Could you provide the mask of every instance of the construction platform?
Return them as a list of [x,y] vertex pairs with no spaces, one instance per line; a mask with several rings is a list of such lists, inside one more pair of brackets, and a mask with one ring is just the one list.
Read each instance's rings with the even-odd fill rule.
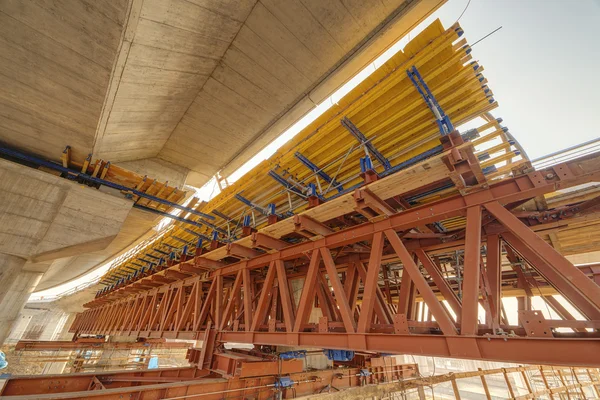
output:
[[[507,382],[511,398],[570,395],[573,390],[597,395],[600,346],[600,273],[597,265],[576,266],[565,257],[599,250],[598,222],[600,154],[595,153],[534,168],[510,132],[489,112],[497,106],[479,63],[475,62],[458,23],[445,30],[437,20],[365,81],[273,155],[207,203],[191,203],[174,224],[117,264],[102,278],[103,285],[71,326],[71,333],[82,340],[89,335],[112,338],[177,339],[202,341],[187,353],[193,367],[181,369],[9,379],[2,395],[74,398],[211,398],[236,397],[269,398],[275,393],[282,398],[320,394],[333,388],[349,390],[329,397],[340,398],[354,390],[357,397],[380,396],[369,390],[400,392],[412,386],[420,398],[425,398],[424,385],[450,381],[456,398],[461,398],[456,379],[479,377],[486,389],[486,375],[501,374]],[[413,364],[391,364],[393,353],[541,365],[423,378]],[[341,369],[305,371],[297,354],[284,359],[277,347],[324,349]],[[529,392],[521,395],[514,391],[507,374],[522,374]],[[545,388],[535,390],[526,374],[534,370]],[[253,350],[226,350],[226,343],[252,344]],[[479,120],[479,127],[461,132],[456,128]],[[561,381],[560,387],[548,384],[548,374]],[[547,315],[533,305],[538,298],[547,309]],[[517,298],[515,309],[508,309],[506,299]]]
[[[203,340],[210,350],[222,342],[311,347],[562,365],[598,366],[597,351],[600,345],[596,332],[600,319],[600,290],[596,283],[563,256],[583,251],[580,243],[569,248],[567,235],[596,225],[597,189],[581,194],[545,195],[598,182],[600,156],[593,154],[535,171],[512,136],[488,111],[496,107],[479,63],[471,61],[471,52],[457,23],[445,31],[437,21],[410,42],[407,47],[270,158],[197,210],[217,219],[213,222],[191,215],[107,274],[104,287],[72,325],[74,334]],[[549,319],[531,307],[531,298],[541,295],[562,319]],[[518,322],[510,322],[501,298],[519,297]],[[477,118],[484,120],[479,128],[460,133],[454,128]],[[123,271],[142,259],[148,266],[124,275]],[[564,242],[559,251],[550,244],[557,234]],[[568,308],[551,296],[560,294],[569,302]],[[207,351],[202,365],[210,366],[212,351]],[[597,243],[592,240],[583,247],[592,251]],[[577,321],[571,306],[586,319]]]

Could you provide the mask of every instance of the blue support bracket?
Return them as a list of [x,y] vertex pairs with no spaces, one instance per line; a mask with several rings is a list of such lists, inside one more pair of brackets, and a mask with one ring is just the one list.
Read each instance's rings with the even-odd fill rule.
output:
[[332,178],[320,168],[305,156],[298,152],[297,151],[294,155],[300,162],[328,183],[330,183],[332,187],[335,187],[339,192],[343,191],[343,186],[334,179]]
[[277,215],[276,212],[276,207],[275,203],[269,203],[267,206],[267,212],[269,216],[273,215]]
[[213,231],[211,235],[211,241],[218,241],[218,233],[217,231]]
[[125,194],[134,195],[140,197],[205,218],[215,220],[214,216],[200,212],[191,208],[186,207],[174,202],[154,196],[138,190],[86,174],[43,159],[8,148],[0,146],[0,154],[24,161],[27,163],[45,167],[59,172],[66,175],[69,179],[77,179],[98,185],[102,185],[127,193]]
[[246,227],[250,227],[252,223],[251,216],[249,215],[245,215],[243,219],[243,226]]
[[298,351],[292,351],[284,352],[279,354],[279,358],[283,360],[298,359],[305,358],[307,353],[306,350],[302,350]]
[[343,126],[358,140],[361,145],[365,146],[366,150],[368,150],[368,154],[373,155],[386,170],[391,168],[391,164],[387,158],[381,153],[380,153],[367,137],[345,116],[341,121],[342,126]]
[[444,112],[420,74],[416,66],[412,66],[412,68],[406,71],[408,76],[431,110],[435,117],[440,131],[443,137],[444,136],[455,130],[448,116]]
[[334,361],[339,361],[344,362],[351,361],[354,357],[355,354],[354,351],[344,350],[337,350],[325,349],[324,348],[323,353],[329,360]]
[[361,173],[364,173],[368,171],[373,169],[371,158],[368,155],[363,158],[360,158],[360,167]]
[[275,388],[279,389],[291,387],[293,386],[295,382],[289,377],[280,377],[275,381],[274,386]]

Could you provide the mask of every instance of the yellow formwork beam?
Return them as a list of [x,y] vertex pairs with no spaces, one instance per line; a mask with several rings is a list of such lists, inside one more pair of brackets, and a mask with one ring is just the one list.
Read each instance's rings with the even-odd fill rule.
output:
[[[445,30],[438,19],[413,39],[399,52],[281,148],[271,157],[261,163],[209,202],[193,205],[196,210],[208,213],[217,210],[233,219],[229,227],[233,230],[243,214],[251,211],[234,197],[238,193],[264,207],[269,203],[275,203],[279,213],[289,210],[289,196],[283,188],[268,175],[269,171],[285,172],[299,182],[315,183],[318,178],[298,161],[294,154],[300,152],[338,182],[344,182],[344,187],[351,187],[363,181],[359,176],[359,158],[365,156],[357,140],[341,125],[340,120],[345,117],[349,118],[378,150],[395,165],[410,159],[439,145],[440,132],[433,114],[405,72],[413,66],[417,68],[443,110],[457,126],[484,115],[497,106],[482,74],[483,67],[471,59],[470,49],[458,23]],[[177,222],[172,230],[160,239],[141,248],[137,253],[151,253],[163,243],[180,248],[184,245],[172,237],[177,236],[194,244],[198,237],[187,230],[210,236],[212,229],[208,227],[201,228]],[[474,144],[482,144],[499,137],[505,150],[509,151],[505,136],[497,121],[493,120],[485,123],[477,129],[478,133],[489,131],[489,139],[482,135]],[[453,187],[418,201],[428,202],[457,192]],[[294,212],[302,211],[307,205],[292,193]],[[227,230],[227,222],[218,216],[214,224]],[[448,221],[449,228],[461,227],[463,220]],[[130,265],[131,260],[124,260],[113,272]],[[188,216],[189,221],[203,222],[196,216]],[[330,190],[324,197],[334,196],[338,190]],[[383,171],[383,167],[375,164],[377,172]],[[264,218],[258,218],[259,225],[264,224]],[[322,188],[329,185],[321,179]],[[509,157],[500,158],[504,161],[511,161]]]

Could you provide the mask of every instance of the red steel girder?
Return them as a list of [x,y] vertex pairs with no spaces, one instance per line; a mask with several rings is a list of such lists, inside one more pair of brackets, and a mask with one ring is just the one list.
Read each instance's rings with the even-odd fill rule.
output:
[[[206,276],[196,276],[133,295],[137,300],[116,297],[113,303],[97,302],[98,306],[79,316],[73,327],[76,332],[111,334],[126,332],[131,336],[162,337],[197,339],[209,335],[218,341],[300,346],[432,355],[518,362],[581,365],[599,365],[600,361],[590,355],[600,344],[600,288],[503,206],[534,197],[553,190],[599,179],[600,157],[588,157],[561,166],[570,170],[568,174],[558,174],[561,168],[527,174],[459,195],[336,232],[315,221],[297,217],[301,229],[323,236],[215,269]],[[502,289],[499,259],[503,243],[513,248],[543,277],[588,317],[589,321],[544,320],[548,328],[567,327],[580,331],[572,334],[553,333],[551,338],[534,338],[524,325],[510,326],[500,318]],[[435,274],[428,247],[419,245],[433,239],[403,239],[397,233],[456,216],[467,216],[466,237],[457,247],[465,249],[464,276],[461,301],[445,277]],[[398,304],[382,294],[379,284],[384,254],[389,254],[390,246],[403,265]],[[485,208],[504,228],[486,236],[487,260],[482,257],[482,212]],[[293,278],[305,277],[298,305],[292,299],[288,281]],[[325,317],[318,326],[307,322],[308,315],[314,308],[316,300]],[[437,286],[459,318],[454,321],[430,285]],[[417,312],[416,292],[422,297],[435,321]],[[361,254],[355,252],[356,243],[370,251],[368,267],[363,271]],[[479,304],[483,305],[491,321],[482,324],[478,319]],[[418,260],[429,272],[432,282],[427,281],[418,268]],[[403,320],[410,335],[395,334]],[[360,280],[364,286],[359,303],[356,297]],[[498,330],[514,331],[517,337],[507,337]],[[199,290],[205,280],[211,281],[208,291]],[[582,336],[581,328],[591,328],[596,331]],[[562,349],[573,348],[558,355],[550,349]],[[193,322],[183,324],[183,319],[193,316]],[[129,319],[120,317],[131,313],[137,316]]]

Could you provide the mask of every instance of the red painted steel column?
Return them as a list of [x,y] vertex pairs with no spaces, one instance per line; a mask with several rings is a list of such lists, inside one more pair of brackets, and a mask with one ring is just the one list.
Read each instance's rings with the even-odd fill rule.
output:
[[429,285],[419,270],[408,251],[394,230],[386,230],[385,234],[396,253],[402,261],[404,268],[408,270],[418,291],[421,295],[445,335],[455,335],[458,333],[452,320],[429,286]]
[[253,310],[252,311],[253,294],[251,278],[249,268],[242,269],[243,275],[243,292],[244,300],[243,298],[244,306],[244,324],[246,332],[251,330]]
[[441,273],[438,266],[431,259],[423,249],[418,249],[413,252],[421,262],[442,294],[456,315],[458,322],[461,319],[462,307],[461,303],[457,296]]
[[486,243],[487,252],[486,259],[486,271],[491,293],[491,301],[490,308],[492,320],[492,325],[495,329],[500,325],[501,302],[501,241],[499,235],[488,235]]
[[242,282],[242,278],[243,270],[239,270],[237,275],[232,289],[229,294],[229,297],[219,326],[219,330],[224,330],[231,316],[235,302],[236,297],[241,288]]
[[383,232],[379,232],[374,235],[372,244],[366,279],[364,283],[364,290],[363,297],[358,325],[358,333],[369,333],[372,322],[374,308],[377,294],[376,290],[383,250],[384,241],[383,240]]
[[312,253],[308,270],[305,279],[298,307],[296,319],[293,330],[295,332],[299,332],[302,330],[302,326],[307,322],[314,301],[317,283],[317,275],[318,275],[321,258],[319,249],[315,249]]
[[330,281],[335,295],[335,299],[347,333],[352,333],[356,332],[356,324],[346,296],[345,295],[343,286],[340,281],[337,270],[330,252],[328,248],[321,248],[320,250],[327,272]]
[[275,269],[274,262],[271,262],[262,288],[261,293],[252,324],[251,331],[257,331],[260,326],[264,321],[266,317],[267,313],[268,304],[269,296],[274,281],[275,275]]
[[481,207],[477,205],[467,208],[467,221],[465,243],[464,270],[463,288],[462,292],[463,296],[462,301],[463,309],[461,323],[461,335],[476,335],[478,331],[478,311],[480,264],[481,242]]
[[281,304],[283,312],[284,320],[285,327],[287,332],[292,332],[294,325],[294,312],[292,300],[290,293],[289,286],[285,269],[284,262],[281,260],[276,260],[275,263],[277,274],[279,288],[279,292],[281,299]]
[[600,310],[600,288],[569,261],[524,224],[516,217],[497,202],[485,203],[485,208],[516,236],[524,242],[553,268],[562,275],[566,277],[573,285]]

